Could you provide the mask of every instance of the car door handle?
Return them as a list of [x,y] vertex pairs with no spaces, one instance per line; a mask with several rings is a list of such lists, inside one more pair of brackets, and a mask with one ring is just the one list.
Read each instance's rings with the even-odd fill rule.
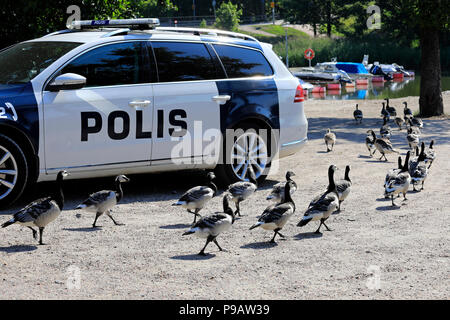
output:
[[213,96],[212,99],[213,100],[219,103],[219,104],[223,104],[230,100],[231,98],[231,96],[229,95],[219,95],[217,96]]
[[152,103],[148,100],[144,100],[142,101],[133,101],[129,102],[129,106],[133,108],[142,107],[147,107]]

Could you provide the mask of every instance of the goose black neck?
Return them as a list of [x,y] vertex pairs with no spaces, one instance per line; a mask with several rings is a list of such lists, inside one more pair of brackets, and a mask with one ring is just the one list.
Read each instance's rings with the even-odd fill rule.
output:
[[210,181],[208,185],[208,187],[210,187],[214,192],[213,196],[216,196],[216,194],[218,190],[217,186],[211,181]]
[[63,209],[64,205],[64,196],[62,186],[63,178],[62,174],[58,174],[57,180],[56,183],[56,187],[54,199],[61,211]]
[[423,141],[421,145],[421,149],[418,159],[418,161],[424,161],[425,159],[425,145]]
[[347,181],[351,182],[351,181],[349,177],[350,167],[348,166],[346,166],[346,169],[344,179]]
[[294,211],[295,209],[295,204],[291,196],[291,186],[292,182],[291,181],[287,181],[285,185],[284,192],[284,203],[291,203],[294,207]]
[[376,139],[376,136],[374,131],[372,130],[371,129],[371,134],[375,142]]
[[235,218],[235,214],[231,207],[229,205],[229,200],[228,200],[226,195],[223,199],[223,212],[228,215],[232,217],[232,222],[234,223]]
[[432,149],[433,149],[434,141],[433,139],[430,143],[429,148]]
[[402,161],[401,157],[398,157],[398,169],[402,169]]
[[122,183],[118,180],[116,180],[116,198],[117,202],[121,201],[121,200],[123,197],[123,192],[121,184]]
[[328,171],[329,184],[328,187],[327,191],[330,192],[334,191],[336,187],[335,185],[334,178],[334,168],[330,167]]
[[410,152],[408,151],[406,156],[404,165],[401,171],[402,172],[406,172],[408,171],[409,161],[410,156]]

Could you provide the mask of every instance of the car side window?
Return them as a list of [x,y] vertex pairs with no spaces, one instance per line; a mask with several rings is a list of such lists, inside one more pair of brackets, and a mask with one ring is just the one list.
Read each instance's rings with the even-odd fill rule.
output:
[[87,81],[86,87],[110,86],[145,83],[150,82],[150,74],[148,68],[146,49],[142,42],[125,42],[102,46],[92,50],[82,55],[71,62],[61,71],[62,74],[67,73],[74,73],[86,77]]
[[153,41],[149,43],[153,48],[158,70],[159,82],[191,81],[217,79],[217,74],[215,65],[211,56],[204,43],[173,42],[167,42]]
[[273,75],[273,71],[267,60],[262,53],[256,50],[248,49],[240,47],[225,45],[213,45],[226,71],[229,78],[237,78],[261,76],[269,76]]

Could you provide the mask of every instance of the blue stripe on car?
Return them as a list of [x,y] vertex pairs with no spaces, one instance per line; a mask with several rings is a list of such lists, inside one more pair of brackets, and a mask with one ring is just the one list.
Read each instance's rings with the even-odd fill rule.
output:
[[[36,154],[38,153],[39,143],[39,121],[38,108],[36,99],[31,82],[25,84],[0,85],[0,107],[4,107],[6,112],[4,116],[0,121],[0,126],[3,125],[13,126],[23,132],[29,139],[33,145]],[[5,104],[10,103],[16,111],[17,115],[17,120],[14,119],[14,116],[10,109]]]

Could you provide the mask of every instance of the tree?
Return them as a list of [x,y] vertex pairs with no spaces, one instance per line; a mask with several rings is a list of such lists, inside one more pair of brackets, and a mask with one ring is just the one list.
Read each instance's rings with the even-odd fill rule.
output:
[[385,29],[390,30],[409,30],[404,34],[398,33],[398,38],[411,37],[411,33],[415,34],[420,38],[421,56],[421,62],[420,71],[421,79],[419,104],[421,117],[438,116],[444,114],[441,84],[440,43],[440,33],[444,34],[450,30],[448,9],[449,5],[448,0],[380,0],[380,6],[389,18],[382,22]]
[[227,3],[223,2],[216,12],[216,16],[215,27],[223,29],[233,31],[237,31],[239,26],[240,18],[242,15],[242,9],[238,9],[238,5],[233,5],[231,1]]

